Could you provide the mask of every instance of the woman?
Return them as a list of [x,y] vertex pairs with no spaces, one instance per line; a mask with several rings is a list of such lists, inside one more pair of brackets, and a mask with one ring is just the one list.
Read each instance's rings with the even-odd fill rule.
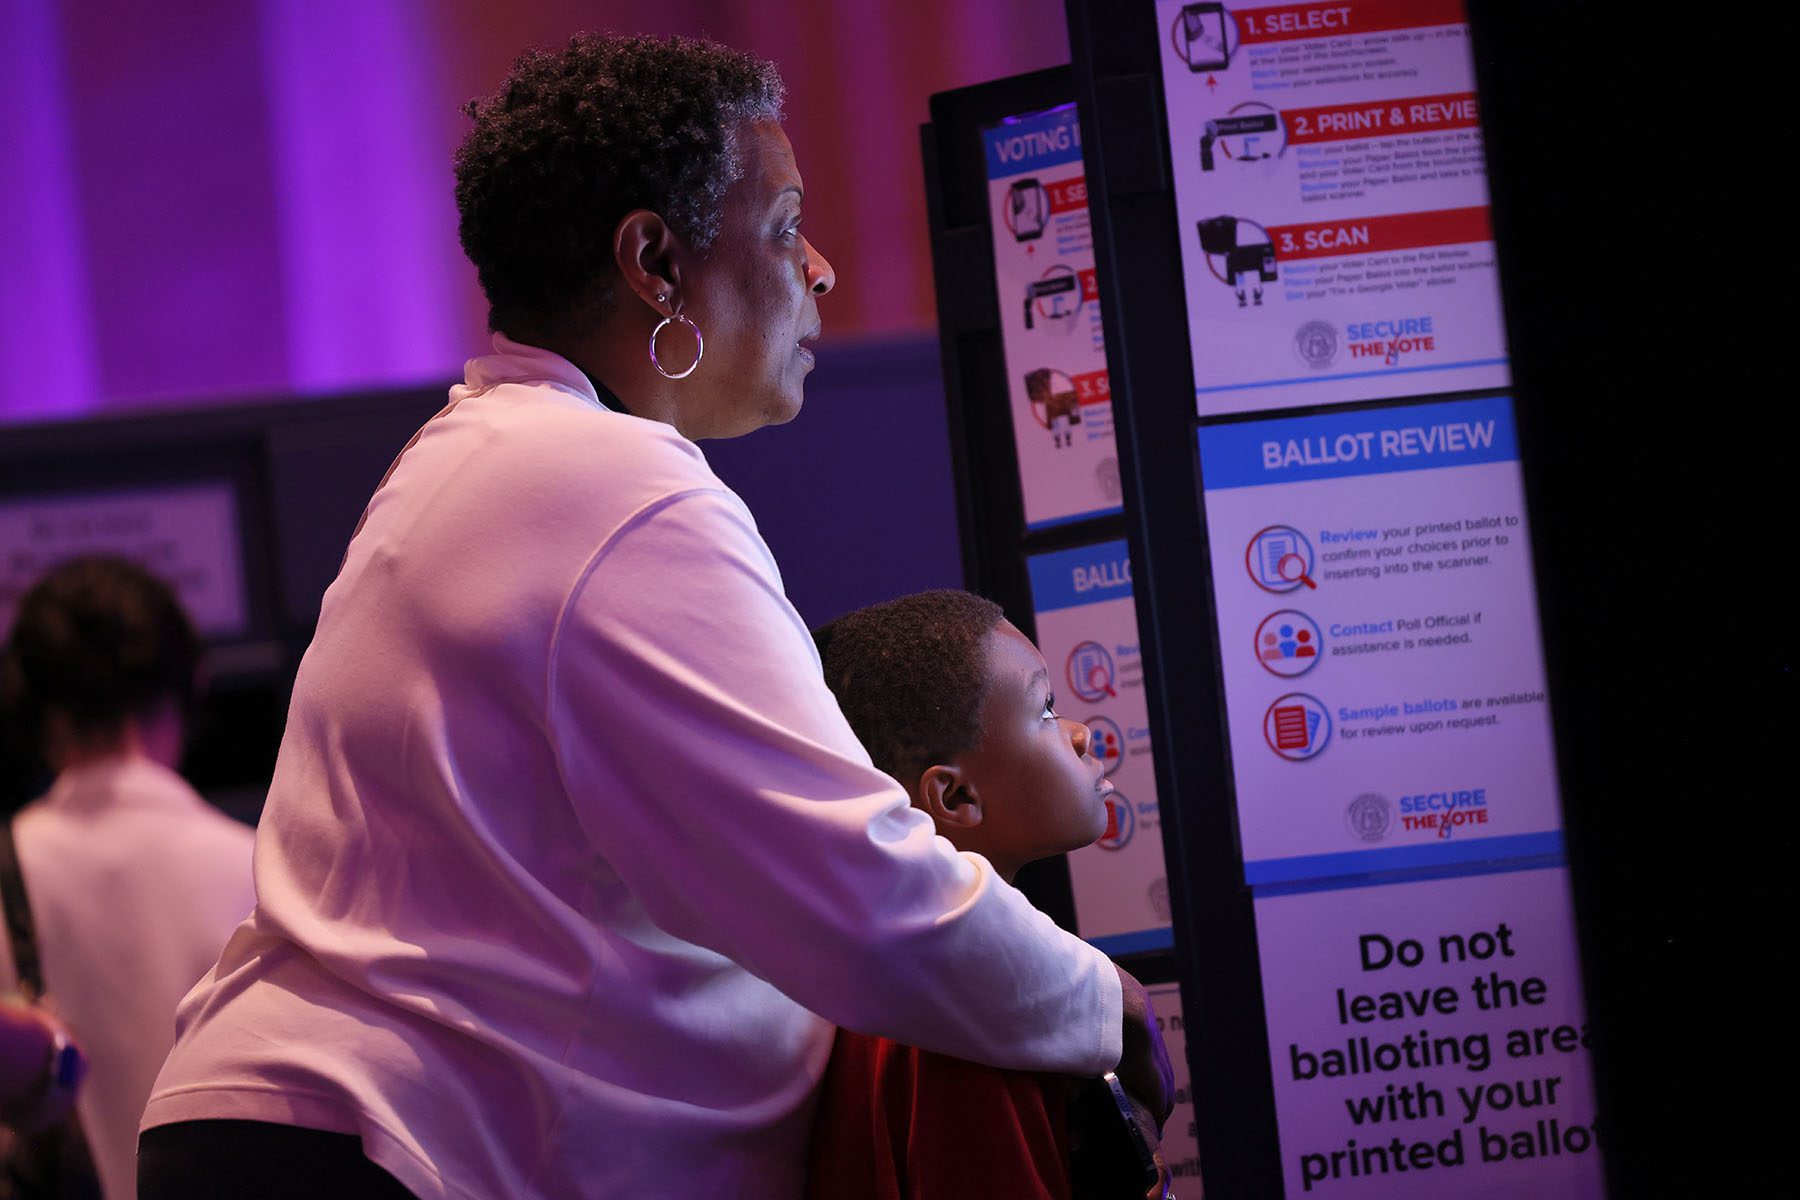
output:
[[1100,955],[1051,926],[977,858],[957,857],[863,753],[821,680],[816,655],[747,509],[708,469],[694,439],[737,435],[796,414],[833,271],[800,232],[801,179],[778,121],[782,86],[768,63],[704,42],[578,36],[562,52],[525,54],[495,96],[469,106],[476,125],[456,157],[461,238],[490,302],[495,345],[399,458],[365,513],[300,670],[257,848],[258,907],[181,1010],[179,1037],[146,1114],[140,1164],[145,1196],[332,1194],[459,1196],[798,1195],[811,1098],[831,1043],[830,1021],[993,1064],[1096,1074],[1120,1058],[1121,1028],[1155,1061],[1140,993]]

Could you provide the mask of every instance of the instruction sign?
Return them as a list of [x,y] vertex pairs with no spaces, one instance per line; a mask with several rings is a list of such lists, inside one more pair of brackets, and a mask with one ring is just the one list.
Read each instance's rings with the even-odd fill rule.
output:
[[1603,1187],[1589,1049],[1565,871],[1555,868],[1282,895],[1258,893],[1256,915],[1286,1196],[1328,1200],[1398,1200],[1446,1197],[1600,1197]]
[[1039,645],[1051,673],[1057,711],[1090,727],[1094,754],[1103,764],[1115,789],[1107,799],[1107,831],[1097,843],[1068,855],[1078,930],[1081,936],[1113,956],[1171,946],[1171,913],[1130,568],[1126,542],[1120,540],[1032,557],[1028,562]]
[[1493,398],[1405,405],[1204,426],[1199,441],[1246,880],[1258,884],[1509,858],[1558,855],[1562,845],[1546,684],[1510,400]]
[[1072,104],[1011,119],[982,132],[988,170],[996,281],[1010,408],[1027,527],[1034,529],[1121,511],[1121,491],[1095,271],[1095,258],[1077,116]]
[[1509,378],[1491,225],[1480,115],[1461,0],[1330,0],[1318,3],[1161,3],[1157,4],[1168,126],[1199,413],[1207,415],[1506,386]]

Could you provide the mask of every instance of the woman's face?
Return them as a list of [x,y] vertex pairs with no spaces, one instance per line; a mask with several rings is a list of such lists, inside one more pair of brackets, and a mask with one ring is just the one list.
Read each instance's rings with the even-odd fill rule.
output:
[[730,437],[792,419],[801,409],[805,378],[815,363],[810,345],[822,332],[816,299],[836,283],[832,268],[800,232],[802,185],[790,142],[778,123],[753,121],[740,128],[737,143],[744,174],[725,193],[720,233],[685,283],[684,313],[699,325],[706,342],[705,360],[688,385],[705,378],[710,402],[689,410],[695,427],[682,429],[689,437]]

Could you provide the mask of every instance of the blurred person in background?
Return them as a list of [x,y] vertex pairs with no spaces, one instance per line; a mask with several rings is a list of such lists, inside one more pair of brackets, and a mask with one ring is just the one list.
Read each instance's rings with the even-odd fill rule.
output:
[[[154,1079],[173,1041],[176,1003],[213,964],[231,931],[252,907],[251,830],[210,807],[176,772],[197,687],[200,643],[172,588],[141,567],[117,558],[89,557],[68,561],[41,578],[24,596],[0,660],[0,697],[14,734],[26,738],[55,774],[49,791],[13,817],[11,831],[45,991],[42,1002],[80,1042],[92,1066],[75,1107],[108,1200],[134,1197],[137,1126]],[[15,960],[16,934],[0,944],[0,989],[28,974]],[[20,921],[19,904],[8,904],[8,925]]]

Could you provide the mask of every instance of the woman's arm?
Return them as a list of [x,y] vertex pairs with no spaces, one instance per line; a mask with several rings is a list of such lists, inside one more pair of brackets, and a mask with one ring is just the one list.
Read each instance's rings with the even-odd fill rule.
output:
[[957,854],[893,781],[873,767],[822,680],[812,639],[784,595],[772,560],[741,501],[720,490],[697,490],[672,497],[628,523],[597,552],[565,608],[552,649],[548,715],[566,787],[589,836],[656,923],[671,934],[725,955],[836,1024],[991,1065],[1095,1075],[1119,1063],[1124,1022],[1121,979],[1107,957],[1053,925],[977,856]]

